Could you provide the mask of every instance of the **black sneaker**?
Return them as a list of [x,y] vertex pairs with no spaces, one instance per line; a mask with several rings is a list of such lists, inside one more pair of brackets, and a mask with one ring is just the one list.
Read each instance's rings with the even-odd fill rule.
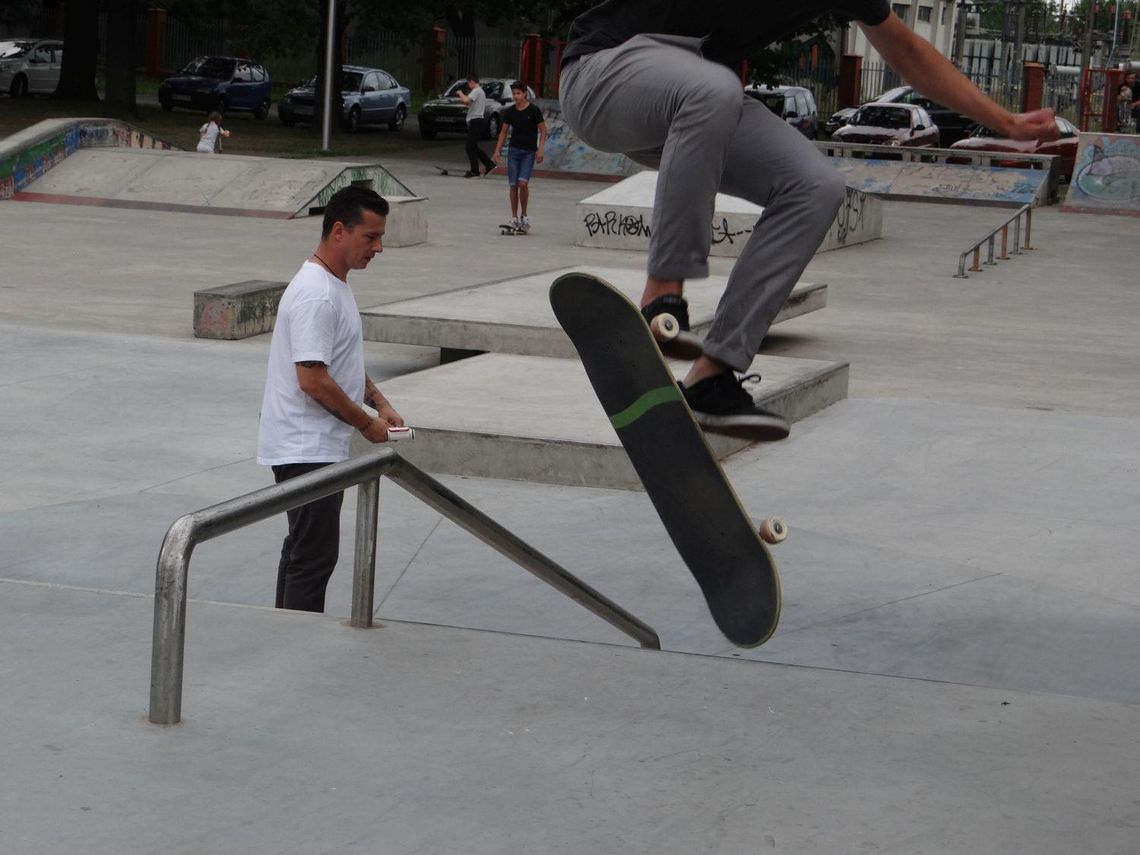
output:
[[682,385],[682,391],[698,423],[707,431],[724,434],[754,441],[771,441],[783,439],[789,435],[790,427],[788,421],[781,415],[757,406],[752,397],[743,387],[745,381],[759,382],[760,376],[755,374],[747,375],[737,378],[732,371],[727,371],[699,381],[689,389]]
[[484,167],[484,176],[489,175],[498,167],[498,162],[493,160],[490,165]]
[[[655,299],[640,310],[650,326],[663,354],[672,358],[694,360],[703,354],[703,345],[700,337],[690,332],[690,327],[687,304],[683,297],[676,295],[664,295]],[[654,319],[664,315],[656,323]]]

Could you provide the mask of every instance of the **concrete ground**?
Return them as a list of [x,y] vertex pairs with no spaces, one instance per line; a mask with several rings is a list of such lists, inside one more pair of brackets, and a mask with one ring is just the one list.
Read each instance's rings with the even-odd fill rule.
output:
[[[386,482],[382,488],[375,630],[354,632],[342,624],[348,612],[354,495],[346,497],[341,560],[324,617],[269,610],[283,521],[272,520],[200,546],[191,565],[183,723],[170,728],[146,724],[154,564],[165,529],[177,516],[268,484],[252,457],[269,336],[224,343],[191,337],[192,292],[206,284],[289,277],[317,240],[316,221],[270,221],[7,202],[0,205],[0,336],[4,490],[0,494],[0,719],[6,723],[0,795],[0,851],[18,853],[654,852],[1133,853],[1138,835],[1140,579],[1132,545],[1140,494],[1136,440],[1140,426],[1140,303],[1131,219],[1037,212],[1031,252],[966,280],[952,279],[958,253],[1006,215],[994,208],[891,203],[880,241],[818,256],[803,278],[830,284],[829,307],[779,326],[766,353],[851,362],[850,399],[798,424],[790,440],[741,452],[725,468],[754,514],[783,513],[793,534],[777,551],[785,597],[781,627],[765,647],[736,651],[719,636],[643,493],[445,477],[451,488],[660,631],[665,652],[644,651]],[[598,188],[578,181],[535,181],[531,237],[500,238],[506,182],[440,177],[426,160],[385,163],[431,205],[428,245],[390,250],[352,281],[362,307],[575,264],[639,267],[640,256],[573,246],[574,203]],[[367,344],[368,370],[378,378],[406,375],[435,363],[431,349]]]

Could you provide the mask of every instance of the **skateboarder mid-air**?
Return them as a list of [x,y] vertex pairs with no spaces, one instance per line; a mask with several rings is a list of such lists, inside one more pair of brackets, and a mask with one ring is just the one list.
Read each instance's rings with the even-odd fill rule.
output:
[[698,4],[683,0],[606,0],[578,17],[571,26],[560,77],[560,101],[564,117],[585,143],[603,151],[624,153],[643,165],[658,169],[646,285],[640,304],[647,319],[669,312],[688,330],[687,307],[682,295],[685,279],[707,277],[715,194],[719,191],[741,197],[766,209],[733,268],[700,355],[684,380],[683,392],[698,421],[708,430],[750,430],[756,439],[782,439],[790,432],[785,418],[756,406],[735,372],[747,371],[771,323],[825,235],[845,195],[845,181],[815,146],[761,103],[746,96],[736,71],[745,58],[827,12],[859,23],[873,47],[905,79],[930,98],[1016,140],[1057,137],[1052,109],[1013,115],[989,99],[928,42],[915,34],[892,12],[889,0],[803,0],[797,3],[763,3],[752,0],[714,0]]

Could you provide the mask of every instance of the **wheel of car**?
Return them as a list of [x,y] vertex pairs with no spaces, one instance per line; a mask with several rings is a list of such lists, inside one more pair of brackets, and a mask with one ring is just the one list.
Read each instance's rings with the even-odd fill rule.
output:
[[359,108],[353,107],[350,111],[344,123],[346,131],[353,134],[359,130],[360,120],[361,117]]
[[493,114],[486,123],[487,133],[487,138],[492,140],[497,139],[501,125],[501,120],[498,114]]
[[421,138],[428,140],[434,140],[437,135],[437,131],[432,127],[426,125],[421,122],[420,127],[420,132]]
[[390,121],[388,126],[391,131],[401,131],[406,118],[406,109],[402,104],[397,107],[396,113],[391,121]]
[[14,77],[10,85],[10,96],[14,98],[23,97],[28,94],[28,82],[26,76],[21,74]]
[[267,119],[270,111],[270,101],[267,97],[257,108],[254,115],[257,120],[263,120]]

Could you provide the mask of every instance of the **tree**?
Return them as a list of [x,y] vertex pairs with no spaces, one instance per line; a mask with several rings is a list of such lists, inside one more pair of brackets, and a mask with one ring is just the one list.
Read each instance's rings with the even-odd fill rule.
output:
[[105,70],[106,88],[105,95],[107,104],[118,112],[137,115],[136,90],[136,70],[138,62],[136,46],[136,22],[141,9],[140,0],[103,0],[107,15],[106,32],[107,36]]
[[99,98],[95,80],[99,55],[98,24],[99,3],[94,1],[72,0],[65,7],[64,53],[59,83],[53,97],[65,99],[97,102]]

